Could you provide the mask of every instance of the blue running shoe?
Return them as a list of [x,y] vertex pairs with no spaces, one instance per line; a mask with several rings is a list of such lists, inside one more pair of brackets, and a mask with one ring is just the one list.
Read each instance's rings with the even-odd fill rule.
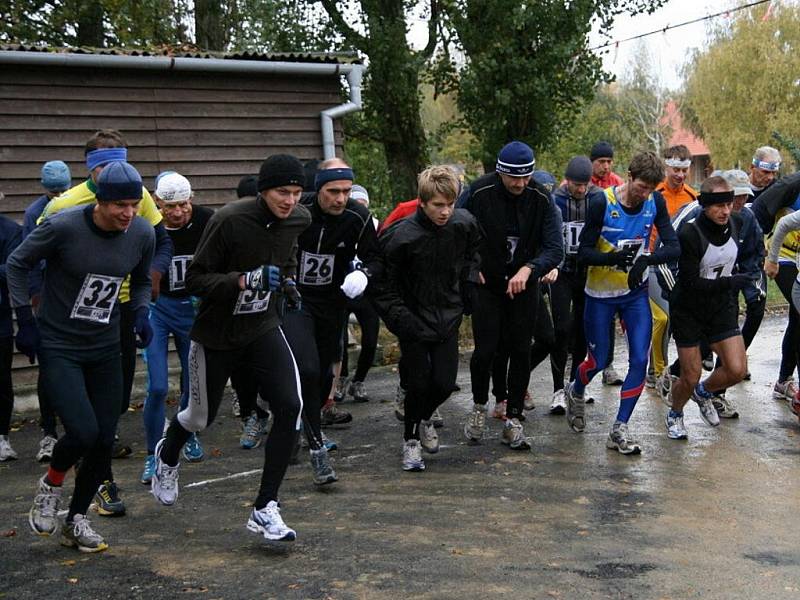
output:
[[145,460],[144,468],[140,479],[141,483],[146,485],[150,485],[155,469],[155,455],[148,455]]
[[182,452],[185,459],[189,462],[201,462],[204,458],[204,452],[196,434],[194,432],[183,447]]
[[328,438],[324,432],[322,432],[322,441],[325,448],[326,448],[329,453],[338,449],[338,444],[332,439]]

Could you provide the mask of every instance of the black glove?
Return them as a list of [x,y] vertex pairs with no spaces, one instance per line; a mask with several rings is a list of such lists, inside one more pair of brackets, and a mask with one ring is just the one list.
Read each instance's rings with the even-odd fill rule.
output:
[[147,348],[152,340],[154,334],[149,319],[149,309],[146,307],[140,307],[135,314],[135,319],[134,330],[137,338],[135,342],[136,347],[142,349]]
[[34,364],[36,359],[36,355],[40,342],[40,335],[36,321],[33,315],[31,306],[21,306],[16,309],[17,322],[18,330],[15,339],[17,349],[23,354],[28,357],[30,364]]
[[634,290],[638,288],[642,285],[644,275],[648,267],[647,257],[643,256],[639,256],[634,262],[629,271],[627,280],[629,289]]
[[753,276],[746,274],[738,273],[733,275],[729,278],[730,284],[730,289],[733,290],[738,291],[743,289],[754,282]]
[[626,269],[632,266],[638,250],[637,246],[627,246],[622,249],[609,253],[608,254],[608,265],[620,268]]
[[302,303],[301,295],[294,280],[290,278],[285,278],[281,285],[281,291],[286,298],[287,308],[290,310],[300,310]]

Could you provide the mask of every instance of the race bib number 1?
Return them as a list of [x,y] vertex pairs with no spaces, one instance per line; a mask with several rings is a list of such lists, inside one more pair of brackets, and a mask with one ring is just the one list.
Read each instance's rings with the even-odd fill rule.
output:
[[76,319],[84,320],[100,324],[108,324],[122,283],[124,278],[93,274],[89,273],[85,278],[73,307],[70,317]]
[[304,285],[315,286],[329,285],[332,281],[334,267],[335,255],[330,255],[316,254],[308,252],[302,252],[302,256],[300,278],[300,283]]
[[179,255],[177,256],[173,256],[170,266],[169,281],[170,291],[185,290],[185,279],[187,269],[194,255]]
[[577,254],[579,249],[579,239],[583,226],[583,222],[567,222],[563,224],[563,230],[565,253],[572,255]]
[[269,305],[270,295],[269,291],[244,290],[240,292],[233,313],[235,315],[242,315],[260,313],[266,311]]

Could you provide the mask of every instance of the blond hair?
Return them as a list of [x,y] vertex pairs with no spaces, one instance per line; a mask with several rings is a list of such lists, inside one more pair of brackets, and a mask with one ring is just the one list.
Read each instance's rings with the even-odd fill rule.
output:
[[432,199],[434,195],[439,194],[445,197],[449,200],[455,200],[459,192],[460,186],[458,177],[451,167],[444,165],[430,166],[418,175],[418,194],[421,202],[425,203]]

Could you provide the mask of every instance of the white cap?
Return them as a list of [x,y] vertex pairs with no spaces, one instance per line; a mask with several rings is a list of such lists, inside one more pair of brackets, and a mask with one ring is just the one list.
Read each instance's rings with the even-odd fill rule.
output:
[[753,196],[754,194],[750,184],[749,176],[744,171],[737,169],[731,169],[723,173],[722,176],[728,183],[733,188],[734,196],[745,195]]
[[367,190],[362,186],[357,184],[353,184],[350,195],[350,199],[363,201],[365,205],[369,206],[369,196]]
[[177,173],[168,173],[159,179],[155,193],[160,200],[166,203],[174,203],[187,201],[192,198],[192,190],[189,181],[183,176]]

